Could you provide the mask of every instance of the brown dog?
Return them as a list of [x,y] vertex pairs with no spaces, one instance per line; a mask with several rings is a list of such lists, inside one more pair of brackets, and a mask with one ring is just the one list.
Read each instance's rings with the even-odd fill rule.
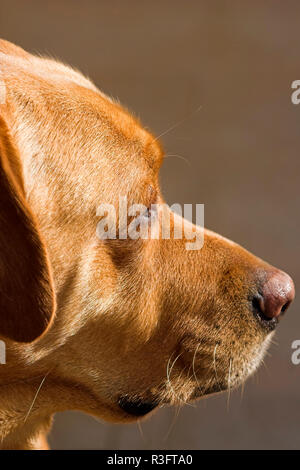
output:
[[[186,250],[186,239],[172,239],[101,240],[96,235],[98,205],[105,202],[118,208],[119,196],[127,196],[129,203],[143,203],[146,207],[163,201],[158,182],[158,173],[163,157],[159,144],[129,113],[99,91],[92,83],[77,72],[55,61],[36,57],[5,41],[0,41],[0,89],[2,100],[0,107],[0,306],[0,333],[7,352],[6,364],[0,365],[0,434],[3,448],[30,449],[44,447],[43,440],[55,412],[70,409],[81,410],[110,421],[127,422],[138,419],[160,405],[182,403],[241,384],[259,366],[279,318],[294,297],[293,283],[288,276],[255,257],[236,244],[206,229],[204,245],[200,250]],[[182,221],[170,213],[172,230]],[[161,215],[156,222],[160,228]]]

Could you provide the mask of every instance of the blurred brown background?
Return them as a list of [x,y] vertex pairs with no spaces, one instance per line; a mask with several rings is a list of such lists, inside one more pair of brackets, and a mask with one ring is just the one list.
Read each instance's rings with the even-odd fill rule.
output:
[[[223,0],[162,0],[158,1],[130,0],[47,1],[0,0],[0,36],[14,42],[31,51],[50,54],[79,68],[107,93],[114,96],[131,109],[158,135],[180,121],[184,121],[162,138],[167,154],[180,156],[166,158],[162,173],[164,193],[169,203],[205,203],[205,225],[236,241],[293,276],[296,284],[300,285],[299,254],[300,226],[299,216],[300,124],[300,107],[291,103],[291,82],[300,78],[300,1],[260,0],[227,1]],[[299,302],[297,298],[277,332],[278,346],[272,346],[264,367],[246,385],[243,399],[239,391],[232,393],[228,407],[226,395],[201,401],[194,407],[182,408],[174,424],[175,409],[164,409],[141,425],[111,426],[74,411],[56,416],[50,440],[53,449],[127,448],[206,449],[257,448],[300,449],[300,368],[291,363],[291,342],[300,338],[300,321]]]

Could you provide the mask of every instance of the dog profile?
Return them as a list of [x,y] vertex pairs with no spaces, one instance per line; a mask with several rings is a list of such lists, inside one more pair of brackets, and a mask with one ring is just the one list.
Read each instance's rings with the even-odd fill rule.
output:
[[[158,180],[159,170],[163,160],[163,150],[158,142],[130,113],[104,94],[89,80],[73,69],[54,60],[35,56],[6,41],[0,40],[0,81],[6,97],[0,103],[0,337],[6,344],[6,364],[0,364],[0,441],[3,449],[47,449],[46,435],[51,426],[52,415],[59,411],[79,410],[111,422],[128,422],[140,419],[160,406],[183,403],[242,384],[259,366],[279,320],[294,297],[294,285],[288,275],[251,254],[234,242],[205,229],[203,247],[198,250],[186,250],[188,237],[165,239],[161,236],[147,239],[101,239],[95,234],[98,221],[97,208],[102,202],[118,208],[120,197],[125,196],[130,204],[141,204],[147,208],[164,202]],[[181,216],[170,213],[171,235],[182,221]],[[161,216],[158,212],[155,223],[160,234]],[[196,228],[190,223],[191,234]]]

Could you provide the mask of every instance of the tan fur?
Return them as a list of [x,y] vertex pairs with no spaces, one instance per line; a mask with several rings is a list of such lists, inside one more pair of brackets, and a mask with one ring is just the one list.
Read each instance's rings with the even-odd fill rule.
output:
[[[3,336],[7,344],[7,365],[0,365],[0,433],[3,448],[44,448],[43,435],[50,427],[52,415],[57,411],[77,409],[113,422],[128,422],[134,419],[119,408],[117,399],[123,395],[149,400],[154,398],[165,404],[181,403],[242,383],[259,365],[271,336],[261,329],[249,308],[249,297],[255,290],[255,273],[260,269],[270,269],[268,265],[229,240],[206,230],[204,247],[198,251],[186,251],[185,240],[122,240],[100,241],[96,235],[98,205],[103,202],[118,205],[118,195],[127,195],[129,203],[142,203],[148,206],[155,197],[159,203],[163,201],[158,182],[158,172],[164,153],[155,138],[141,127],[140,123],[118,104],[106,96],[78,72],[53,60],[36,57],[5,41],[0,41],[0,78],[6,84],[6,102],[0,107],[3,126],[7,127],[16,155],[11,156],[10,170],[23,188],[26,204],[36,222],[54,282],[56,313],[52,326],[36,341],[21,344],[12,334]],[[3,147],[8,148],[4,138],[3,129],[0,138]]]

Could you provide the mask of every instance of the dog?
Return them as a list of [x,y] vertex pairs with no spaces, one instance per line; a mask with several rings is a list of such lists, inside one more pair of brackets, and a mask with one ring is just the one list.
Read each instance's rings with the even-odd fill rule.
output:
[[191,224],[181,239],[174,236],[176,227],[184,220],[169,210],[172,235],[167,240],[160,235],[161,213],[155,214],[159,237],[141,239],[101,238],[95,233],[98,222],[97,208],[102,202],[118,209],[121,196],[126,196],[129,204],[141,204],[147,209],[144,218],[151,217],[151,206],[164,204],[157,176],[164,157],[161,145],[130,113],[104,94],[88,79],[72,68],[51,59],[35,56],[6,41],[0,40],[0,88],[2,99],[0,107],[0,337],[6,347],[6,364],[0,365],[0,434],[2,449],[47,449],[46,435],[50,428],[53,414],[66,410],[79,410],[111,422],[129,422],[141,419],[163,405],[181,404],[240,385],[257,369],[269,345],[276,326],[294,297],[294,284],[288,275],[251,254],[234,242],[205,229],[203,247],[198,250],[186,250],[186,243],[197,229]]

